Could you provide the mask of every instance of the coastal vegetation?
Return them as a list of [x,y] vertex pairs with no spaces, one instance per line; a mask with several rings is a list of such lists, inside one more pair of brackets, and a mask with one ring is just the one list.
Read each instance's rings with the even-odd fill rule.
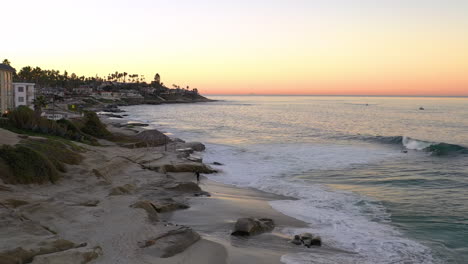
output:
[[72,121],[66,120],[60,120],[58,121],[50,120],[46,118],[38,116],[36,112],[25,106],[21,106],[10,112],[7,116],[8,122],[1,123],[0,127],[12,131],[16,133],[32,135],[41,135],[53,136],[70,140],[79,141],[84,143],[93,144],[97,143],[93,137],[82,132]]
[[60,172],[67,172],[65,164],[75,165],[80,163],[84,157],[79,153],[84,150],[71,143],[65,143],[62,141],[50,139],[27,139],[14,146],[4,145],[0,147],[0,177],[5,183],[12,184],[25,184],[36,183],[40,184],[49,182],[54,183],[60,178]]

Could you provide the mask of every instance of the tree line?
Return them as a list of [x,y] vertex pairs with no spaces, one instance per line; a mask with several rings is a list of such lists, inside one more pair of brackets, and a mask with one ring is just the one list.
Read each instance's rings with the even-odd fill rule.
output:
[[[26,66],[14,72],[13,79],[14,82],[33,82],[39,87],[49,87],[53,88],[57,87],[66,88],[76,88],[85,85],[95,87],[105,82],[116,82],[142,84],[147,84],[144,75],[136,74],[129,74],[126,72],[115,72],[102,77],[97,75],[92,77],[80,76],[74,73],[69,74],[66,70],[62,72],[55,70],[43,69],[37,66],[36,67]],[[1,63],[11,66],[11,62],[6,59]],[[158,78],[157,84],[161,84],[159,81],[159,74],[157,74]]]

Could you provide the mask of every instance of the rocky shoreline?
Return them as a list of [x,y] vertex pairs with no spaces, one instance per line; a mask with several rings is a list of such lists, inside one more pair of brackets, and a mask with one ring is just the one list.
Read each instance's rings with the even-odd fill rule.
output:
[[[210,165],[191,159],[193,151],[203,151],[204,147],[202,143],[186,143],[181,140],[172,140],[164,145],[129,148],[120,146],[110,141],[100,140],[101,146],[78,145],[85,149],[85,158],[79,165],[67,165],[67,171],[58,183],[39,185],[0,185],[0,236],[2,240],[0,247],[0,264],[29,263],[198,263],[280,263],[281,255],[309,250],[289,242],[291,238],[277,232],[273,228],[306,227],[305,223],[284,215],[272,209],[268,201],[288,198],[249,189],[241,189],[210,181],[202,176],[201,183],[197,184],[195,173],[216,173],[221,164]],[[132,135],[145,131],[144,126],[127,126],[123,120],[101,117],[111,132]],[[319,254],[333,254],[336,250],[326,247],[313,249]],[[239,218],[244,219],[244,223],[235,224]],[[232,237],[231,233],[249,236]]]

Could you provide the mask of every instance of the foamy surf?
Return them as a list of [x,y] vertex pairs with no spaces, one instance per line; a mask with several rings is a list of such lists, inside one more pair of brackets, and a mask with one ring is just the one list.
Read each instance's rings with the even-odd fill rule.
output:
[[324,263],[434,263],[428,248],[403,236],[398,230],[388,224],[390,218],[384,207],[379,203],[368,198],[349,192],[334,190],[322,185],[309,183],[299,177],[310,170],[323,170],[349,167],[357,165],[381,161],[397,157],[403,154],[384,148],[361,147],[342,145],[281,144],[271,145],[256,145],[242,148],[220,145],[209,145],[204,158],[206,162],[220,162],[226,165],[217,167],[222,170],[221,174],[209,176],[213,180],[242,187],[250,187],[277,194],[293,197],[299,199],[270,202],[273,208],[287,215],[311,224],[311,229],[284,229],[279,231],[291,236],[303,232],[311,232],[322,236],[325,245],[351,252],[347,254],[334,254],[318,256],[314,254],[290,254],[283,256],[282,262],[289,264]]

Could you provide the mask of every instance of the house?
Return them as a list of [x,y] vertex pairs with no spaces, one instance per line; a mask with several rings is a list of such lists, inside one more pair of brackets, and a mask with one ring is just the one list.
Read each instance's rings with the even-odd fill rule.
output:
[[73,94],[78,95],[86,95],[84,96],[91,95],[93,93],[93,89],[94,88],[85,86],[81,86],[77,88],[73,88]]
[[79,117],[82,115],[75,113],[63,111],[56,111],[49,109],[46,110],[40,115],[50,120],[54,120],[56,121],[62,119],[66,119]]
[[27,106],[32,108],[33,104],[33,100],[35,99],[35,84],[33,83],[13,83],[14,99],[14,107],[17,107],[23,105]]
[[65,92],[64,88],[57,88],[45,87],[40,89],[36,92],[44,96],[49,97],[56,96],[60,97],[64,97],[65,96]]
[[14,97],[12,81],[13,79],[13,75],[15,71],[15,69],[10,66],[6,64],[0,64],[0,114],[7,113],[9,110],[14,108]]
[[133,90],[120,90],[120,97],[123,98],[141,99],[144,97],[138,92]]

